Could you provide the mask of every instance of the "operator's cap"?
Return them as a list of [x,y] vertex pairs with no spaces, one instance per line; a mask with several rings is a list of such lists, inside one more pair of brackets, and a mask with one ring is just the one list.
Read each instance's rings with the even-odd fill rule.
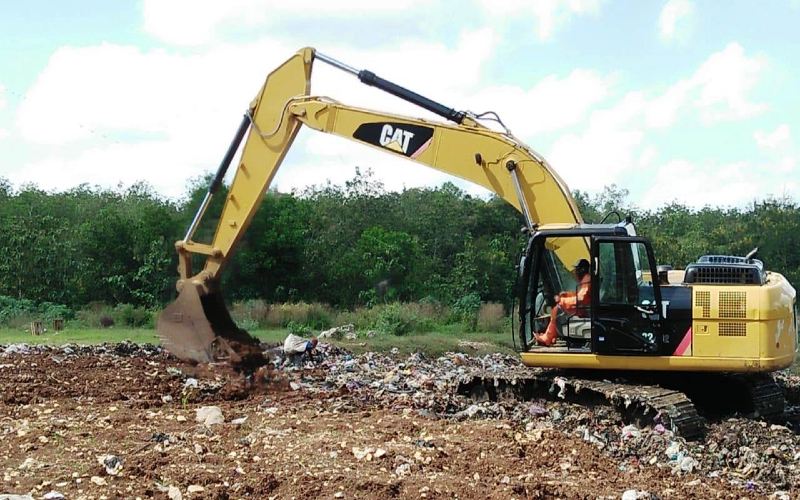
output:
[[576,261],[573,267],[576,270],[583,270],[587,272],[588,272],[590,268],[590,264],[588,260],[586,259],[581,258]]

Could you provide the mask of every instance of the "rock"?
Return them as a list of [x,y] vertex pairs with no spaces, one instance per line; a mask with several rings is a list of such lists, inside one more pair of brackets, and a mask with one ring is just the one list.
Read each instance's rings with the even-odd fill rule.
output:
[[41,498],[44,500],[64,500],[65,496],[61,493],[56,491],[50,491]]
[[0,494],[0,500],[34,500],[32,496],[30,495],[26,495],[6,494]]
[[173,397],[170,395],[163,395],[161,398],[162,402],[166,404],[167,403],[169,403],[173,401]]
[[292,381],[291,381],[289,385],[290,385],[290,389],[294,391],[301,389],[301,385],[299,383]]
[[196,421],[206,426],[224,423],[224,418],[221,409],[217,406],[204,406],[196,410]]
[[768,497],[771,500],[790,500],[790,496],[788,492],[784,491],[776,491]]
[[381,448],[379,448],[375,450],[374,457],[379,459],[386,455],[386,450]]
[[344,496],[344,492],[340,491],[338,491],[334,494],[334,498],[343,498]]
[[231,423],[231,424],[236,425],[240,425],[244,424],[248,417],[247,416],[243,416],[232,420]]
[[397,466],[394,472],[399,477],[403,477],[411,473],[411,465],[408,463],[404,463],[398,466]]
[[90,481],[94,484],[99,486],[103,486],[107,485],[107,483],[105,479],[101,477],[97,476],[91,476]]
[[182,500],[182,495],[180,489],[175,486],[169,486],[167,491],[167,495],[170,500]]
[[38,466],[39,464],[40,463],[31,457],[27,457],[18,467],[19,470],[28,470]]
[[115,476],[118,475],[122,468],[123,464],[122,459],[114,455],[106,455],[98,456],[97,459],[99,464],[104,467],[106,474]]
[[355,447],[353,447],[351,451],[357,460],[365,459],[369,462],[372,458],[372,453],[375,451],[374,448],[367,447],[362,449]]
[[187,489],[188,494],[189,493],[197,493],[204,492],[205,490],[204,486],[192,484]]

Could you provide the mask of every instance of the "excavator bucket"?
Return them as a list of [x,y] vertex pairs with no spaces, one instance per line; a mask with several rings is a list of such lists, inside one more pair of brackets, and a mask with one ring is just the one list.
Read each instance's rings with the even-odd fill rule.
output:
[[157,331],[165,349],[178,358],[186,361],[198,363],[227,362],[237,368],[246,369],[258,367],[266,363],[259,341],[243,329],[238,328],[229,313],[219,290],[204,294],[202,286],[187,284],[179,293],[177,299],[163,310],[157,322]]

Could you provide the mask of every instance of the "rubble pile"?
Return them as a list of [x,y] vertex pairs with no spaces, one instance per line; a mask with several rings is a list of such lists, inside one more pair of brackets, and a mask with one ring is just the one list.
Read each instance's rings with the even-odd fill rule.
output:
[[[377,405],[391,410],[414,409],[418,415],[462,421],[468,419],[501,419],[513,421],[527,432],[554,430],[581,438],[616,460],[622,470],[646,465],[664,469],[677,476],[694,472],[710,478],[720,478],[745,490],[800,489],[800,436],[788,426],[745,418],[731,418],[709,422],[706,438],[689,442],[661,425],[641,428],[622,422],[616,411],[606,406],[587,407],[554,400],[519,401],[510,399],[478,402],[456,394],[455,388],[459,382],[478,374],[494,373],[508,379],[524,376],[534,369],[522,365],[516,357],[500,354],[477,357],[452,352],[433,360],[417,352],[405,358],[371,352],[355,356],[330,344],[320,344],[322,358],[317,365],[308,364],[301,368],[289,368],[299,376],[295,389],[313,392],[345,390],[362,405]],[[800,377],[784,372],[776,376],[787,391],[789,404],[797,403],[796,395],[800,392]],[[303,376],[303,370],[322,369],[324,377]]]
[[[95,346],[0,346],[0,449],[9,450],[6,458],[0,458],[0,494],[80,498],[145,493],[189,497],[230,491],[237,496],[409,497],[441,496],[465,498],[586,495],[632,498],[706,497],[795,498],[800,492],[800,441],[794,421],[763,421],[736,415],[708,421],[705,438],[689,442],[661,425],[641,426],[624,421],[613,407],[577,405],[557,398],[478,400],[458,394],[455,387],[476,374],[494,373],[509,380],[532,373],[515,356],[492,354],[478,357],[454,352],[433,359],[418,353],[400,357],[398,352],[354,354],[321,341],[313,359],[296,364],[284,358],[280,348],[270,350],[271,365],[247,377],[221,365],[195,366],[178,362],[159,347],[126,343]],[[800,377],[785,373],[776,375],[791,404],[796,404]]]

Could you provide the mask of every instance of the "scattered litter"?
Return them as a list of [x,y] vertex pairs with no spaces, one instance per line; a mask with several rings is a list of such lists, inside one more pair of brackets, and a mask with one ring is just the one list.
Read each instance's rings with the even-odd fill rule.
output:
[[106,474],[114,476],[118,475],[122,468],[123,464],[122,459],[114,455],[106,455],[98,456],[97,459],[99,464],[104,467]]

